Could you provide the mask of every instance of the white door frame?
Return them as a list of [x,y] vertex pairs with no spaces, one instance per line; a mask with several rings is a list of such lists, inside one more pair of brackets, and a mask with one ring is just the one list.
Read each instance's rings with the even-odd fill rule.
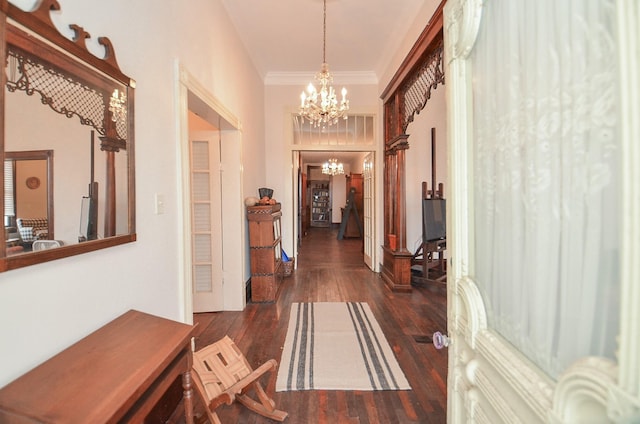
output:
[[[297,242],[299,233],[298,230],[298,195],[299,191],[298,182],[298,175],[299,163],[295,160],[300,156],[292,154],[295,152],[299,153],[324,151],[333,152],[366,152],[373,156],[374,160],[380,156],[370,146],[366,147],[355,145],[327,146],[316,146],[294,145],[288,150],[288,154],[292,161],[291,174],[292,187],[290,204],[292,205],[293,227],[293,255],[297,258],[298,250]],[[377,272],[376,265],[377,250],[376,241],[376,198],[378,198],[376,191],[376,164],[374,164],[374,169],[371,177],[373,186],[372,191],[372,203],[374,206],[371,211],[371,218],[373,225],[371,226],[372,232],[370,237],[372,246],[371,253],[371,264],[367,264],[372,271]]]
[[[294,136],[291,117],[298,112],[289,109],[284,115],[285,136],[287,140],[284,151],[285,159],[282,163],[291,163],[289,179],[291,185],[285,187],[285,191],[289,193],[288,203],[290,207],[290,213],[293,218],[291,227],[293,235],[291,239],[292,243],[291,250],[294,258],[298,256],[298,205],[297,201],[298,195],[298,165],[292,152],[315,152],[320,151],[339,152],[343,151],[354,152],[367,152],[373,154],[374,160],[372,180],[373,178],[372,199],[373,206],[371,213],[373,224],[371,238],[372,247],[370,268],[375,272],[379,272],[380,265],[377,260],[381,255],[382,248],[378,243],[382,236],[383,228],[381,220],[377,221],[378,217],[383,217],[382,184],[378,182],[383,180],[383,169],[384,147],[378,141],[377,131],[374,132],[374,140],[372,145],[315,145],[293,144]],[[352,114],[365,114],[374,116],[374,128],[378,128],[378,113],[374,110],[352,110]]]
[[[364,223],[363,227],[364,255],[364,261],[370,269],[375,270],[375,254],[376,250],[375,241],[375,170],[375,152],[371,152],[364,158],[365,162],[365,169],[363,169],[363,199],[364,203],[363,208],[363,216],[362,218]],[[367,167],[374,167],[368,170]]]
[[176,151],[178,184],[177,188],[177,213],[178,231],[182,238],[182,244],[179,249],[179,302],[182,306],[180,313],[184,322],[193,323],[193,293],[191,220],[190,185],[189,128],[188,124],[189,102],[190,97],[203,105],[222,119],[229,128],[222,128],[223,136],[229,144],[227,151],[221,151],[223,166],[222,196],[229,201],[224,202],[222,210],[224,255],[223,260],[225,310],[243,310],[246,302],[242,271],[245,267],[246,260],[243,251],[245,236],[242,184],[241,144],[240,131],[242,127],[239,119],[197,80],[180,62],[176,61],[176,96],[177,136]]

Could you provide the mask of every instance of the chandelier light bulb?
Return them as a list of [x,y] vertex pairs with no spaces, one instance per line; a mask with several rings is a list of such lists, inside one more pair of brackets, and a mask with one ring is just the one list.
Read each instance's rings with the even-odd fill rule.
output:
[[121,122],[125,120],[127,113],[126,107],[127,97],[125,91],[119,91],[118,89],[114,89],[109,104],[109,110],[112,114],[112,121],[117,122]]
[[333,176],[341,174],[344,174],[344,167],[342,163],[338,163],[336,158],[331,158],[322,165],[322,173]]

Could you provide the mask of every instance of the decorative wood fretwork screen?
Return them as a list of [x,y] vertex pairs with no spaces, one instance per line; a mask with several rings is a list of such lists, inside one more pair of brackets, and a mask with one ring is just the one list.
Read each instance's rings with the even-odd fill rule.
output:
[[[36,93],[40,95],[42,104],[47,105],[53,110],[70,118],[76,115],[82,124],[92,126],[101,136],[106,134],[104,122],[109,102],[110,93],[102,92],[80,81],[73,75],[57,69],[39,59],[32,58],[26,53],[9,45],[8,52],[7,80],[6,85],[9,92],[22,91],[29,95]],[[119,138],[126,140],[126,122],[121,121],[116,124]]]
[[419,69],[414,73],[409,75],[411,76],[402,87],[401,91],[403,100],[402,133],[406,133],[407,127],[414,119],[415,114],[419,113],[426,105],[431,96],[431,92],[440,84],[444,84],[443,49],[442,37],[433,41],[437,44],[434,50],[422,61]]
[[[104,77],[94,76],[92,82],[85,82],[75,73],[54,65],[43,58],[32,55],[13,45],[9,44],[7,48],[6,88],[10,92],[23,92],[30,96],[35,94],[39,95],[41,103],[49,106],[52,110],[69,118],[77,117],[82,125],[92,126],[103,139],[102,150],[116,151],[126,148],[127,130],[127,119],[115,119],[110,109],[110,97],[114,89],[124,87]],[[45,50],[49,48],[43,42],[41,49]],[[19,38],[25,36],[17,32]],[[76,64],[76,68],[81,65]]]

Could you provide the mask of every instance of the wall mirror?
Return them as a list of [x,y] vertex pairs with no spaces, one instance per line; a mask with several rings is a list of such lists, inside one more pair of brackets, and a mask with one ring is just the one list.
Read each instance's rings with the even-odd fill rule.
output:
[[0,272],[135,241],[134,142],[134,94],[135,82],[120,71],[112,45],[106,37],[97,38],[104,51],[104,57],[99,57],[87,50],[86,41],[91,35],[78,25],[69,25],[75,36],[67,38],[58,31],[51,19],[51,14],[60,10],[57,0],[41,0],[32,11],[24,11],[4,0],[0,0],[0,12],[5,22],[1,45],[5,61],[0,98],[2,130],[1,135],[4,198],[0,197],[4,212],[5,242],[0,249]]

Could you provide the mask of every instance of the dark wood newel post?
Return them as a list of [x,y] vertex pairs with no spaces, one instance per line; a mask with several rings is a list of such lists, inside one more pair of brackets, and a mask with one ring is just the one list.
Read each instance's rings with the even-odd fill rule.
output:
[[104,237],[116,236],[116,155],[121,150],[126,149],[126,141],[120,138],[118,135],[115,124],[111,117],[111,112],[107,111],[104,122],[106,132],[105,136],[100,137],[101,143],[101,150],[105,152],[106,168],[105,182],[104,229]]
[[[411,290],[410,270],[412,255],[406,248],[406,196],[405,192],[406,184],[406,151],[409,147],[407,140],[409,135],[403,134],[386,143],[385,170],[385,243],[383,247],[383,253],[382,276],[386,284],[394,291],[407,292]],[[388,240],[394,238],[393,243]]]
[[[116,227],[117,223],[116,218],[117,199],[116,192],[116,154],[128,149],[126,136],[123,138],[118,132],[117,123],[110,106],[105,103],[105,114],[104,121],[105,135],[101,137],[101,150],[105,152],[106,164],[105,187],[105,200],[104,211],[105,215],[104,224],[104,237],[111,237],[116,235]],[[105,99],[109,99],[110,92],[105,93]]]
[[106,162],[107,164],[106,169],[105,206],[104,237],[116,236],[116,186],[115,163],[115,153],[109,150],[106,154]]
[[397,252],[409,253],[406,247],[406,151],[409,147],[407,140],[408,136],[406,135],[402,135],[396,149],[397,165],[397,176],[396,207],[397,213],[396,217],[397,225],[396,224],[397,232]]
[[384,224],[384,238],[383,245],[388,247],[389,243],[387,235],[395,233],[394,211],[393,207],[394,201],[394,188],[396,161],[395,151],[389,149],[385,154],[385,168],[384,181],[391,183],[385,185],[384,200],[384,215],[385,219]]

